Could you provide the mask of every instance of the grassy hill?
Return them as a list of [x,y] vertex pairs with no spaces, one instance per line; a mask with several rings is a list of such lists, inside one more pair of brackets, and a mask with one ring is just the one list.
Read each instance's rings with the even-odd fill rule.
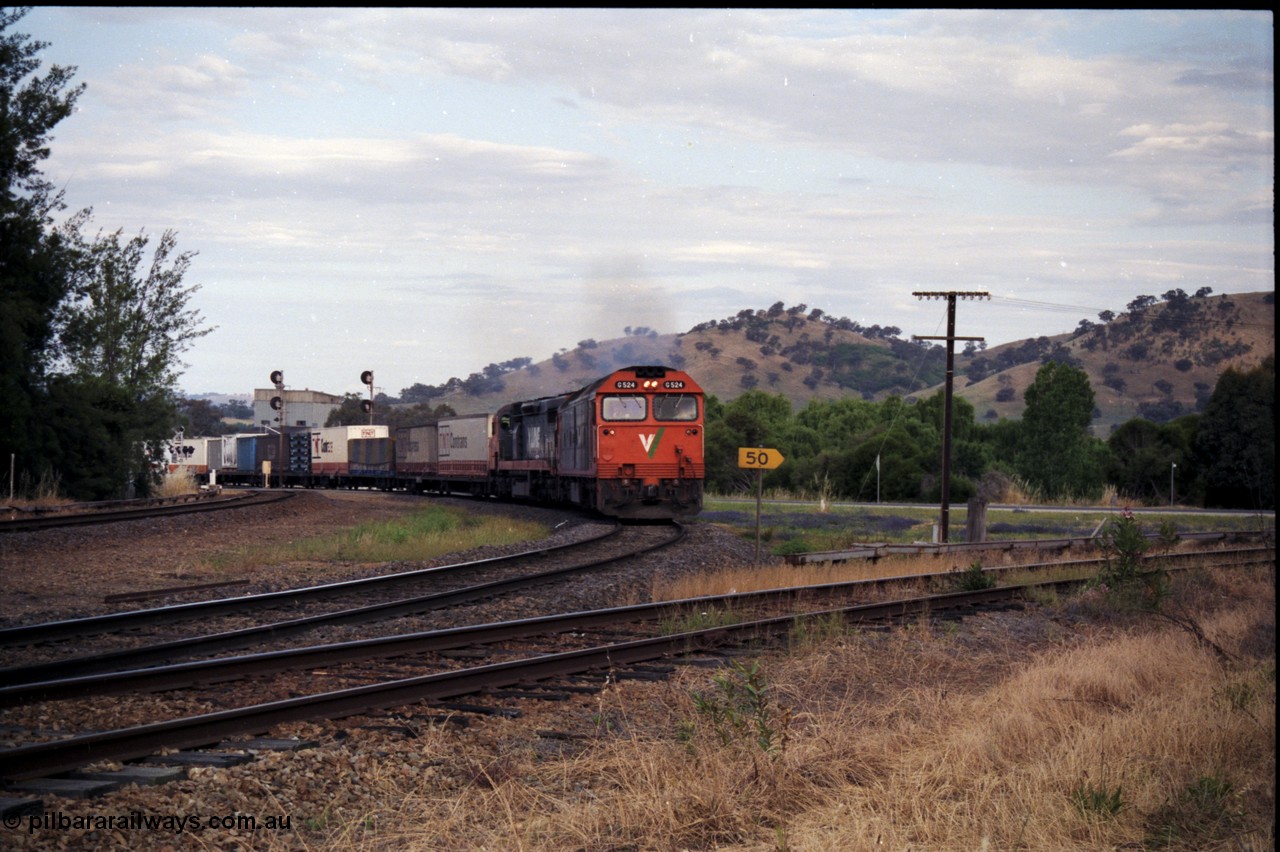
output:
[[[489,411],[509,401],[552,395],[579,388],[615,368],[638,364],[663,364],[684,368],[708,391],[727,403],[751,388],[787,397],[797,409],[810,402],[854,395],[869,399],[932,394],[943,386],[945,363],[944,347],[904,340],[896,328],[867,327],[802,306],[787,308],[778,303],[766,310],[743,310],[733,317],[701,324],[684,333],[659,335],[646,328],[611,341],[584,341],[539,363],[520,358],[519,367],[493,365],[465,380],[453,380],[442,388],[425,389],[432,404],[446,403],[462,414]],[[1274,293],[1186,297],[1173,290],[1173,298],[1138,297],[1126,312],[1097,322],[1083,321],[1074,331],[956,355],[955,393],[973,404],[981,421],[1021,417],[1024,392],[1045,360],[1064,360],[1087,371],[1098,401],[1094,432],[1104,437],[1113,426],[1138,415],[1161,421],[1198,410],[1226,368],[1250,369],[1274,352]]]
[[1068,361],[1088,373],[1099,410],[1093,425],[1094,433],[1104,438],[1114,426],[1138,416],[1161,422],[1198,410],[1212,393],[1219,376],[1227,369],[1250,370],[1275,352],[1274,293],[1253,293],[1168,300],[1138,305],[1106,322],[1084,322],[1073,333],[1012,343],[957,358],[956,392],[974,405],[979,419],[1019,418],[1024,407],[1023,394],[1046,357]]

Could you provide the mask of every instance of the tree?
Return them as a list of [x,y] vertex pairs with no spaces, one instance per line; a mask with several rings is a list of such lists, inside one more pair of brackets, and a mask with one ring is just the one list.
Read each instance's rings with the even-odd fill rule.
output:
[[48,157],[52,129],[72,112],[85,84],[72,85],[75,68],[54,65],[41,77],[39,54],[47,45],[10,30],[27,12],[0,8],[0,401],[0,450],[16,456],[19,470],[34,478],[49,468],[38,448],[47,445],[48,436],[42,434],[47,369],[57,349],[55,314],[67,291],[71,255],[53,224],[53,216],[65,209],[63,197],[41,173],[40,163]]
[[70,300],[61,307],[64,363],[72,375],[100,377],[119,385],[136,396],[171,392],[183,365],[178,358],[197,339],[211,333],[212,327],[203,327],[202,315],[188,305],[200,286],[186,286],[183,282],[195,252],[176,253],[177,235],[169,229],[163,233],[148,265],[145,255],[150,240],[144,232],[123,242],[119,229],[80,247],[80,258]]
[[[145,258],[149,239],[144,232],[126,241],[119,230],[87,242],[70,230],[87,220],[87,212],[63,230],[78,252],[72,270],[70,293],[58,311],[61,332],[60,385],[66,392],[82,387],[86,398],[110,406],[110,416],[80,421],[75,428],[103,433],[95,439],[101,444],[120,443],[122,447],[78,460],[75,465],[98,469],[77,473],[96,498],[119,496],[130,482],[145,494],[149,484],[134,473],[145,468],[139,456],[127,448],[146,444],[155,445],[168,438],[178,420],[176,384],[182,365],[178,357],[197,339],[209,333],[199,313],[187,306],[198,287],[183,284],[194,253],[176,253],[176,234],[165,231],[149,261]],[[53,457],[65,480],[69,461],[66,457]],[[57,420],[52,427],[61,434],[68,428],[66,420]],[[117,483],[119,492],[103,491],[104,483]],[[60,446],[70,446],[74,440],[63,437]]]
[[1110,459],[1107,469],[1107,479],[1122,496],[1152,504],[1164,504],[1170,500],[1170,476],[1180,470],[1186,470],[1189,453],[1189,437],[1186,431],[1173,424],[1159,424],[1143,418],[1134,418],[1122,424],[1113,432],[1108,441]]
[[1071,496],[1096,496],[1101,493],[1106,446],[1090,436],[1087,429],[1093,418],[1095,396],[1086,373],[1081,369],[1052,360],[1042,366],[1024,394],[1026,405],[1022,420],[1015,463],[1018,472],[1048,500]]
[[178,404],[180,414],[185,420],[184,433],[189,436],[216,436],[224,434],[226,430],[222,421],[224,414],[223,409],[213,404],[208,399],[183,399]]
[[1206,505],[1269,510],[1275,506],[1275,378],[1274,357],[1270,356],[1255,369],[1245,372],[1229,369],[1222,374],[1201,418],[1195,446],[1196,466],[1204,481]]
[[145,471],[139,447],[167,439],[178,419],[174,389],[181,365],[179,357],[193,340],[209,332],[187,303],[198,288],[182,285],[193,253],[176,253],[176,235],[166,230],[144,271],[145,233],[124,243],[120,231],[87,242],[81,234],[91,214],[85,209],[57,228],[53,217],[66,209],[62,196],[40,172],[53,127],[70,114],[85,86],[71,86],[74,69],[55,65],[41,78],[39,54],[47,45],[8,31],[26,12],[0,10],[0,399],[0,443],[18,458],[27,478],[59,477],[73,497],[98,498],[124,495],[135,471]]

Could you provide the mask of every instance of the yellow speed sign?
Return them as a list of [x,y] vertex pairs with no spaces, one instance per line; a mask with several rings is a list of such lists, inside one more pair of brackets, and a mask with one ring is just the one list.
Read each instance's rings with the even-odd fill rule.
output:
[[769,448],[738,448],[738,468],[769,470],[779,467],[785,459],[778,450]]

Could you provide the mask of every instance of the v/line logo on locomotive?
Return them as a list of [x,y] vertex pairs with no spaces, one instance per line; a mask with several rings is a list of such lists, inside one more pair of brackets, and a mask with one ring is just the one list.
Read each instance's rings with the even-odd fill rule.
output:
[[169,464],[199,477],[216,472],[220,484],[287,486],[356,488],[461,494],[577,505],[619,518],[650,519],[686,517],[700,512],[704,474],[704,394],[685,371],[658,365],[621,368],[582,388],[555,396],[509,403],[491,413],[448,416],[426,424],[389,430],[386,425],[313,428],[288,435],[255,433],[186,440],[196,450]]
[[658,447],[658,443],[665,431],[665,427],[659,429],[657,432],[650,435],[640,434],[639,437],[642,446],[650,459],[653,458]]

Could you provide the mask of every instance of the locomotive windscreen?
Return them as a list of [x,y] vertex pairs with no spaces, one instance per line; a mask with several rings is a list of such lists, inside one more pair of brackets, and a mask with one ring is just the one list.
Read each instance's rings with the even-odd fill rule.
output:
[[698,407],[696,397],[686,394],[658,394],[653,397],[654,413],[654,419],[660,421],[695,421],[698,417]]
[[647,413],[646,397],[637,395],[610,395],[602,398],[601,414],[604,420],[611,421],[636,421],[645,420]]

